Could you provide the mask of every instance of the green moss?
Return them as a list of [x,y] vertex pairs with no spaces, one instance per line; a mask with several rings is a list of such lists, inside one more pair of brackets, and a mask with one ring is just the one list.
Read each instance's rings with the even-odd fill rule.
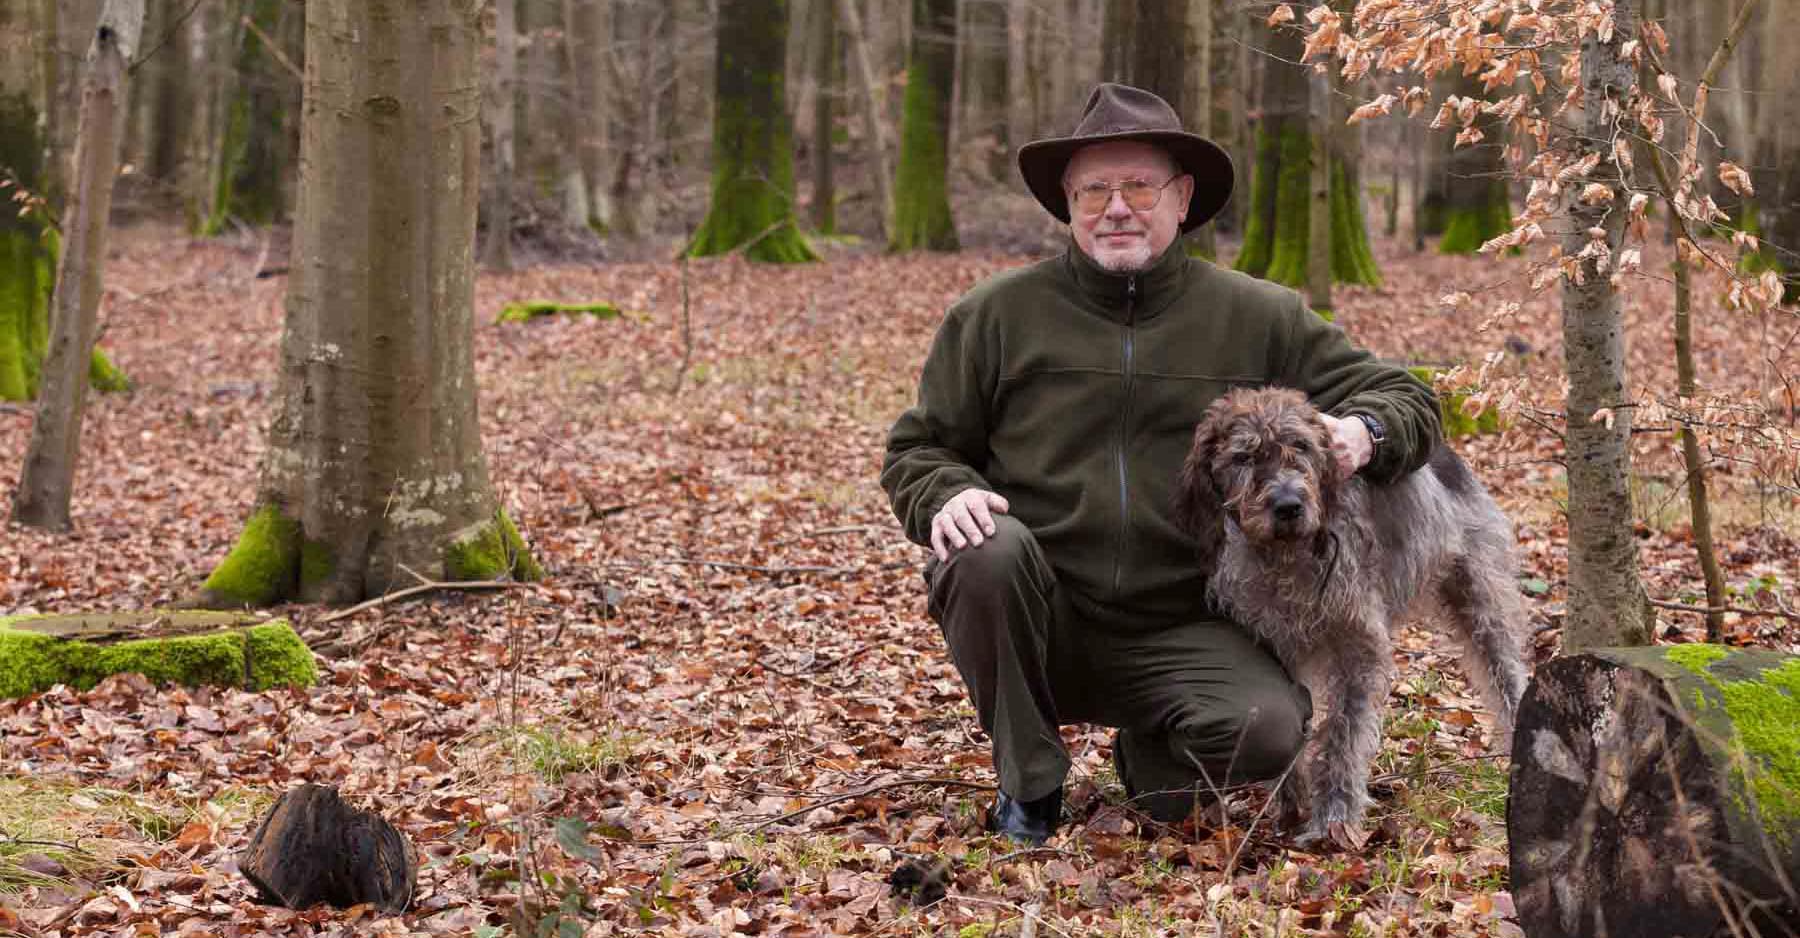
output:
[[508,576],[517,581],[533,581],[541,578],[545,572],[530,554],[516,527],[504,510],[499,510],[493,523],[482,525],[474,532],[445,547],[444,562],[446,577],[453,581],[493,580]]
[[252,514],[236,545],[202,585],[207,605],[232,607],[269,605],[293,594],[297,577],[300,573],[301,527],[298,521],[287,518],[273,505],[265,505]]
[[1489,187],[1485,198],[1477,205],[1444,208],[1444,233],[1438,247],[1441,254],[1474,254],[1486,242],[1510,230],[1512,226],[1511,211],[1504,183],[1496,182]]
[[23,616],[0,619],[0,699],[42,691],[59,683],[86,690],[112,674],[138,673],[155,683],[180,683],[189,685],[246,686],[256,691],[284,685],[309,686],[318,680],[311,652],[283,619],[244,628],[230,628],[239,618],[214,614],[185,612],[120,615],[113,618],[153,622],[172,619],[200,629],[217,622],[219,631],[111,642],[83,641],[78,630],[65,637],[24,627],[33,623],[41,628],[78,618],[66,616]]
[[[1311,167],[1316,144],[1300,121],[1291,121],[1260,132],[1244,246],[1233,266],[1238,270],[1275,282],[1297,287],[1305,284],[1310,241]],[[1337,283],[1377,285],[1382,281],[1368,242],[1365,219],[1353,175],[1341,159],[1333,158],[1331,167],[1330,214],[1332,279]]]
[[610,303],[600,302],[585,304],[564,304],[546,300],[527,300],[507,304],[495,318],[495,323],[514,322],[526,322],[536,318],[559,314],[590,315],[602,319],[617,319],[621,313],[618,307]]
[[741,249],[750,260],[785,264],[817,260],[817,256],[796,227],[793,212],[794,185],[791,134],[785,109],[784,74],[786,2],[779,0],[758,5],[728,4],[721,8],[715,52],[716,81],[711,192],[707,215],[687,249],[692,257],[727,254]]
[[1754,795],[1756,813],[1764,829],[1786,850],[1795,823],[1800,821],[1800,658],[1791,658],[1757,672],[1732,666],[1733,651],[1720,645],[1692,644],[1672,647],[1664,653],[1667,660],[1701,677],[1719,695],[1716,704],[1702,691],[1696,707],[1702,712],[1715,705],[1723,708],[1729,720],[1732,750],[1744,757],[1731,771],[1734,780]]
[[[1445,438],[1454,439],[1469,436],[1499,433],[1504,425],[1498,410],[1487,407],[1473,417],[1464,412],[1463,406],[1469,396],[1466,391],[1437,391],[1440,407],[1441,424]],[[1412,366],[1407,370],[1429,387],[1435,387],[1436,370],[1427,366]]]
[[131,390],[132,385],[125,373],[116,366],[101,349],[97,347],[92,350],[90,361],[89,376],[90,386],[97,391],[109,393],[123,393]]
[[894,219],[888,247],[894,251],[919,250],[953,251],[959,248],[949,203],[947,180],[948,156],[946,147],[954,66],[954,46],[936,35],[945,19],[954,24],[955,4],[946,0],[915,0],[915,30],[903,106],[900,152],[894,183]]
[[330,547],[322,542],[302,537],[300,575],[301,595],[307,595],[310,588],[323,582],[330,577],[335,568],[335,563]]
[[286,622],[277,620],[243,630],[249,667],[248,690],[261,691],[281,686],[306,687],[317,684],[318,674],[313,655],[310,650]]

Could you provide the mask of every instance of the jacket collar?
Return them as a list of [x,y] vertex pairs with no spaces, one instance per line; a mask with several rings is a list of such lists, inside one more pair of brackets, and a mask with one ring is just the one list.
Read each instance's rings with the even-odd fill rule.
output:
[[[1139,321],[1153,317],[1171,304],[1184,290],[1189,265],[1184,240],[1178,237],[1146,270],[1130,274],[1114,273],[1101,267],[1070,239],[1065,256],[1065,265],[1081,294],[1110,318],[1123,322],[1129,316]],[[1131,291],[1135,280],[1135,294]]]

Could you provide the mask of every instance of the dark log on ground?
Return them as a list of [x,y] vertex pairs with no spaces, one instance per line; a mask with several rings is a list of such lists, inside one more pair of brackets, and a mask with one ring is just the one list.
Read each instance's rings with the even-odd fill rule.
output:
[[381,816],[346,805],[333,788],[306,783],[285,793],[263,818],[240,860],[240,869],[257,889],[263,901],[299,910],[323,902],[339,908],[370,902],[383,912],[401,913],[411,904],[416,884],[417,852],[409,840]]
[[1511,851],[1511,884],[1520,923],[1530,938],[1678,938],[1800,936],[1795,884],[1800,881],[1800,659],[1771,651],[1690,645],[1591,651],[1554,660],[1539,669],[1520,708],[1514,737],[1507,822]]

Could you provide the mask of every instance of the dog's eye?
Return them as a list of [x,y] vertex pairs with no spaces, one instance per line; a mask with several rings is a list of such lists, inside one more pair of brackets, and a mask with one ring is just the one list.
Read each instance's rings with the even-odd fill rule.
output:
[[1252,462],[1254,454],[1249,451],[1240,450],[1231,454],[1231,461],[1237,465],[1246,465]]

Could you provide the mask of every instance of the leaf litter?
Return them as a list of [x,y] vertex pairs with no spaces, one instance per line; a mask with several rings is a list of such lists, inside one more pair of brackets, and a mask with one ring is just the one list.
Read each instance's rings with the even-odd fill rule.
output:
[[[153,687],[134,675],[0,703],[0,787],[24,793],[0,806],[0,935],[1050,935],[1261,934],[1518,935],[1506,886],[1503,760],[1487,754],[1485,722],[1444,647],[1411,627],[1403,634],[1370,827],[1315,855],[1270,832],[1260,792],[1232,793],[1224,819],[1163,829],[1132,812],[1110,767],[1108,730],[1068,726],[1070,819],[1046,848],[1023,851],[980,830],[993,779],[987,745],[923,604],[922,550],[906,543],[876,483],[885,431],[910,398],[927,342],[947,303],[982,277],[1024,262],[1019,256],[850,256],[799,268],[765,268],[728,260],[536,268],[476,282],[477,366],[488,465],[500,495],[551,575],[542,583],[493,595],[445,593],[323,625],[318,607],[281,608],[318,647],[332,641],[319,686],[306,691]],[[275,382],[284,280],[252,278],[253,244],[197,240],[146,225],[121,231],[104,309],[105,345],[138,385],[132,394],[91,399],[69,536],[8,527],[0,549],[0,613],[146,608],[185,596],[228,549],[249,509]],[[298,782],[327,784],[394,821],[420,848],[419,903],[407,915],[259,907],[235,866],[258,812]],[[1494,261],[1421,255],[1378,241],[1387,286],[1341,290],[1338,317],[1362,343],[1393,359],[1447,364],[1504,349],[1508,367],[1558,388],[1560,329],[1547,300],[1507,281],[1451,308],[1439,296],[1494,280]],[[1517,522],[1538,656],[1554,652],[1563,608],[1566,543],[1554,427],[1521,419],[1501,435],[1458,442]],[[1723,463],[1720,554],[1744,604],[1786,602],[1795,583],[1794,499]],[[1691,598],[1700,582],[1679,493],[1639,529],[1646,576],[1658,596]],[[1696,332],[1702,379],[1716,389],[1744,381],[1745,331],[1704,289]],[[1664,285],[1635,280],[1628,319],[1637,374],[1672,375]],[[522,299],[615,303],[624,315],[493,324],[493,312]],[[1672,434],[1638,439],[1645,504],[1668,498],[1680,476]],[[1732,640],[1795,647],[1791,620],[1733,615]],[[22,453],[30,418],[0,411],[0,444]],[[1475,328],[1497,302],[1521,303],[1502,331]],[[1669,613],[1664,638],[1696,639],[1697,616]],[[52,799],[28,824],[18,806]]]

